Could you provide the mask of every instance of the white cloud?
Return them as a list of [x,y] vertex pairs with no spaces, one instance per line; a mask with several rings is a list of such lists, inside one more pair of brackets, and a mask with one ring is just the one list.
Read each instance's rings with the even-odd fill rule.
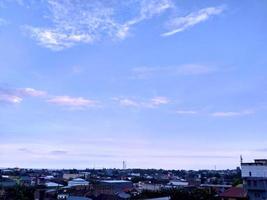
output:
[[75,65],[75,67],[74,65],[71,69],[72,74],[77,74],[75,75],[80,74],[83,72],[83,68],[80,66]]
[[168,98],[162,96],[159,96],[152,98],[150,102],[151,105],[153,106],[157,106],[167,104],[170,102]]
[[1,18],[0,19],[0,26],[6,25],[8,23],[5,19]]
[[168,76],[187,75],[203,75],[210,74],[215,72],[219,69],[218,68],[210,65],[194,64],[187,64],[183,65],[174,66],[160,67],[140,67],[134,68],[132,69],[133,77],[134,78],[141,79],[145,79],[153,77],[162,76]]
[[114,40],[119,39],[124,39],[128,35],[130,28],[134,25],[161,13],[172,6],[171,0],[137,0],[120,2],[112,0],[108,2],[103,0],[97,1],[69,0],[45,0],[50,14],[48,18],[52,24],[50,27],[43,27],[25,26],[24,28],[30,35],[32,37],[37,40],[40,45],[55,50],[61,50],[72,46],[78,43],[91,43],[107,38]]
[[98,106],[98,102],[93,100],[88,99],[81,97],[71,97],[66,95],[60,96],[53,96],[49,94],[45,91],[39,90],[32,88],[27,87],[29,88],[8,89],[6,89],[0,88],[0,103],[5,103],[18,104],[28,97],[40,98],[44,98],[48,103],[55,104],[62,106],[64,106],[77,109],[89,107]]
[[133,100],[126,98],[122,98],[124,99],[118,99],[119,103],[121,106],[130,107],[138,107],[141,105],[139,103]]
[[46,101],[53,104],[61,105],[59,106],[65,106],[81,108],[88,107],[96,106],[97,104],[97,102],[93,100],[87,99],[82,97],[78,97],[62,96],[57,96],[50,99]]
[[0,102],[8,103],[17,104],[21,103],[23,99],[20,97],[15,95],[9,94],[1,94],[0,92]]
[[155,16],[160,14],[166,10],[173,7],[174,6],[171,0],[142,0],[141,3],[139,16],[138,16],[135,18],[126,22],[126,24],[131,25],[133,25],[147,19],[149,19]]
[[40,97],[46,96],[47,93],[45,91],[33,89],[34,88],[23,88],[16,90],[19,91],[17,92],[24,96]]
[[175,113],[183,115],[193,115],[199,113],[197,111],[191,110],[179,110],[175,111]]
[[43,28],[39,28],[27,26],[25,26],[25,29],[29,31],[32,37],[37,40],[39,44],[45,47],[55,50],[60,50],[73,46],[74,44],[79,42],[90,43],[94,40],[91,35],[87,34],[80,34],[82,35],[74,34],[69,34],[58,30]]
[[188,64],[184,65],[181,65],[177,70],[178,73],[184,75],[196,75],[209,74],[216,71],[217,69],[214,67],[208,65],[192,64]]
[[162,36],[170,36],[183,31],[196,25],[207,20],[212,16],[218,15],[222,13],[224,10],[224,6],[220,6],[222,7],[208,7],[200,10],[196,12],[191,13],[183,17],[178,17],[170,20],[167,25],[169,27],[170,31],[163,33]]
[[242,116],[249,115],[255,113],[252,111],[250,111],[246,110],[248,111],[232,112],[234,111],[228,112],[217,112],[211,113],[212,116],[217,117],[229,117]]
[[166,97],[161,96],[157,96],[145,101],[146,100],[135,100],[128,98],[114,98],[112,99],[116,101],[122,106],[127,107],[144,108],[154,108],[158,107],[162,105],[165,105],[170,103],[170,100]]
[[14,104],[18,104],[22,102],[25,96],[26,97],[30,96],[34,97],[38,97],[45,96],[46,94],[46,92],[40,90],[32,89],[34,88],[29,88],[11,89],[6,89],[0,88],[0,102],[10,103]]
[[170,68],[168,67],[164,68],[164,67],[136,67],[132,69],[133,77],[134,78],[140,79],[144,79],[149,78],[158,74],[162,75],[163,73],[165,74],[169,72]]

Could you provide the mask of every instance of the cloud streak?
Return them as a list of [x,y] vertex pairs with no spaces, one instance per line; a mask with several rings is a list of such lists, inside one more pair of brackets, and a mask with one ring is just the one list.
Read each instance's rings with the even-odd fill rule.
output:
[[0,26],[6,25],[8,23],[5,19],[1,18],[0,19]]
[[13,104],[18,104],[22,102],[25,97],[38,97],[45,96],[46,94],[46,92],[40,90],[32,89],[34,88],[29,88],[11,89],[6,89],[0,88],[0,102],[8,103]]
[[62,150],[55,150],[48,152],[53,155],[64,155],[68,153],[68,151]]
[[198,111],[190,110],[179,110],[175,111],[176,114],[185,115],[193,115],[198,114]]
[[27,96],[38,97],[43,97],[47,95],[47,92],[41,90],[37,90],[33,88],[20,88],[22,89],[18,89],[17,92],[19,94],[23,96]]
[[208,7],[200,10],[196,12],[193,12],[185,16],[181,17],[177,17],[170,20],[167,24],[169,31],[168,31],[164,33],[160,35],[165,37],[173,35],[180,32],[184,31],[198,24],[206,21],[212,17],[220,14],[223,12],[225,7],[223,6],[219,6],[221,7]]
[[[136,0],[128,2],[119,3],[111,0],[108,4],[105,0],[96,1],[70,0],[46,0],[48,10],[50,14],[48,18],[52,25],[48,27],[37,27],[28,25],[24,26],[24,30],[41,45],[53,50],[60,50],[71,47],[79,43],[85,43],[90,44],[103,39],[120,40],[128,36],[130,28],[134,25],[160,14],[166,10],[172,7],[171,0]],[[130,16],[125,19],[121,14],[127,10]],[[133,11],[133,8],[138,9]],[[136,14],[130,14],[132,13],[138,13]]]
[[166,105],[170,103],[170,100],[166,97],[161,96],[158,96],[154,97],[145,101],[132,99],[130,98],[113,98],[113,100],[117,101],[119,104],[120,105],[124,107],[144,108],[155,108],[159,107],[163,105]]
[[167,97],[159,96],[152,98],[149,103],[150,106],[155,107],[162,105],[168,104],[170,101]]
[[28,97],[39,98],[45,99],[45,101],[51,104],[53,104],[66,107],[82,109],[81,108],[95,107],[99,103],[93,100],[82,97],[71,97],[66,95],[60,96],[54,96],[49,94],[45,91],[32,88],[26,88],[10,89],[6,89],[0,88],[0,103],[16,104],[20,104],[24,99]]
[[217,117],[230,117],[243,116],[250,115],[254,113],[253,111],[242,111],[238,112],[234,111],[229,111],[231,112],[217,112],[211,113],[212,116]]
[[182,65],[175,66],[157,67],[137,67],[132,69],[132,78],[141,79],[146,79],[155,77],[168,76],[182,76],[205,75],[214,73],[219,70],[218,67],[213,66],[209,65],[197,64],[186,64]]
[[97,102],[93,100],[87,99],[82,97],[78,97],[62,96],[55,96],[57,97],[53,97],[48,100],[47,101],[47,102],[58,105],[62,106],[66,106],[79,108],[92,107],[97,105]]
[[15,95],[9,94],[1,94],[0,92],[0,102],[5,103],[17,104],[21,103],[23,99],[20,97]]
[[207,112],[199,110],[186,110],[180,109],[182,110],[176,110],[175,113],[179,115],[195,115],[197,114],[203,116],[210,116],[218,118],[227,118],[236,117],[240,116],[240,117],[254,114],[255,112],[252,110],[234,111],[229,111],[211,112]]

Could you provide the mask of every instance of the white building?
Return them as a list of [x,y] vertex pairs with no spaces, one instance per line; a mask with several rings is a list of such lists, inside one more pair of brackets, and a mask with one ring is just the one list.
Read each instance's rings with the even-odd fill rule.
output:
[[173,187],[185,187],[189,185],[189,183],[187,181],[183,180],[174,180],[170,181],[167,185]]
[[242,170],[242,177],[267,177],[267,160],[260,159],[256,159],[254,163],[243,163],[241,164]]
[[64,187],[62,186],[64,185],[53,182],[47,182],[46,181],[45,186],[49,188]]
[[244,187],[248,194],[250,200],[258,200],[267,199],[267,159],[256,159],[254,162],[250,163],[241,163],[242,176],[244,184]]
[[75,186],[85,186],[89,185],[89,182],[84,180],[84,179],[79,178],[75,178],[75,179],[68,181],[68,186],[72,187]]

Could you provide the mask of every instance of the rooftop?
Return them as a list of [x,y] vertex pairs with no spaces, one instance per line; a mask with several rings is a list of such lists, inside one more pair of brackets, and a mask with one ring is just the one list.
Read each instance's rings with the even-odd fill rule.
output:
[[260,166],[265,165],[267,166],[267,159],[255,159],[254,162],[242,163],[240,164],[244,166],[245,165],[262,165]]
[[157,198],[145,199],[146,200],[170,200],[170,197],[159,197],[161,198]]
[[129,183],[132,181],[120,180],[103,180],[100,182],[107,183]]
[[225,191],[220,195],[221,197],[230,198],[245,198],[247,195],[246,191],[242,188],[237,187],[233,187],[231,188],[230,188]]

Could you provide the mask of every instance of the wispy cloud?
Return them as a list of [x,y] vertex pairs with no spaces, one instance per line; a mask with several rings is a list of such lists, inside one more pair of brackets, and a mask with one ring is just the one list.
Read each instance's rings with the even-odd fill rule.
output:
[[30,97],[28,96],[37,97],[45,96],[46,94],[46,92],[39,90],[38,90],[31,88],[19,88],[21,89],[0,88],[0,102],[15,104],[18,104],[22,102],[25,97]]
[[167,97],[159,96],[152,98],[148,104],[153,107],[156,107],[162,105],[168,104],[170,101]]
[[[67,0],[63,1],[53,0],[46,0],[48,8],[50,14],[48,19],[52,22],[52,26],[48,27],[36,27],[28,25],[23,27],[31,37],[37,40],[40,45],[55,50],[61,50],[72,46],[78,43],[93,43],[102,39],[109,38],[112,40],[123,39],[128,35],[130,28],[134,25],[161,13],[172,6],[171,0],[139,0],[124,2],[111,1],[108,3],[102,0],[98,1]],[[129,17],[121,16],[127,10]]]
[[117,101],[118,101],[121,106],[128,107],[139,107],[140,105],[137,101],[127,98],[112,98]]
[[16,93],[16,91],[8,88],[1,88],[0,86],[0,103],[17,104],[21,103],[23,99],[22,98],[19,94]]
[[170,36],[188,29],[196,25],[209,19],[210,17],[215,16],[220,14],[224,11],[225,7],[226,6],[221,6],[219,7],[208,7],[200,10],[196,12],[193,12],[185,16],[181,17],[174,18],[170,20],[167,24],[169,31],[162,34],[162,36]]
[[43,155],[53,155],[55,156],[60,155],[64,155],[68,154],[68,151],[64,150],[52,150],[42,149],[40,152],[38,148],[37,150],[35,145],[35,148],[29,148],[23,147],[17,148],[17,151],[28,154]]
[[46,91],[38,90],[37,90],[33,88],[20,88],[22,89],[17,89],[17,93],[23,96],[27,96],[38,97],[43,97],[47,95],[47,92]]
[[116,35],[119,39],[124,39],[129,33],[129,31],[132,26],[137,24],[145,20],[147,20],[155,16],[160,14],[166,10],[173,7],[174,5],[171,0],[141,0],[140,3],[139,10],[139,14],[132,19],[129,20],[123,23],[118,31]]
[[242,111],[238,112],[234,111],[226,112],[217,112],[211,113],[212,116],[217,117],[229,117],[242,116],[254,114],[254,112],[253,111],[245,110],[247,111]]
[[23,147],[16,149],[20,152],[28,153],[32,153],[32,149],[31,151],[30,149]]
[[64,155],[68,153],[68,151],[62,150],[55,150],[48,152],[53,155]]
[[213,73],[219,70],[218,67],[212,66],[213,65],[193,64],[186,64],[182,65],[175,66],[157,67],[137,67],[132,69],[132,74],[133,72],[132,78],[143,79],[144,79],[161,76],[169,76],[188,75],[204,75]]
[[66,95],[60,96],[56,96],[49,94],[45,91],[32,88],[27,88],[9,89],[11,88],[6,89],[0,88],[0,103],[18,104],[28,97],[39,98],[40,98],[49,103],[61,106],[63,106],[76,109],[81,109],[90,107],[94,107],[98,106],[98,102],[93,100],[82,97],[71,97]]
[[177,68],[177,73],[183,75],[198,75],[209,74],[214,72],[219,69],[216,68],[216,67],[208,65],[194,64],[184,64],[186,65],[181,65],[181,66]]
[[20,97],[15,95],[9,94],[1,94],[0,92],[0,102],[7,103],[17,104],[21,103],[23,99]]
[[213,112],[201,109],[197,110],[193,110],[181,109],[173,112],[179,115],[198,115],[196,114],[203,116],[210,116],[220,118],[235,117],[242,116],[251,115],[255,113],[255,111],[251,110],[236,111],[230,111],[224,112],[226,111],[220,112]]
[[193,115],[198,113],[198,111],[190,110],[176,110],[175,112],[176,114],[185,115]]
[[157,96],[147,100],[139,100],[128,98],[113,98],[113,100],[117,101],[121,106],[126,107],[144,108],[154,108],[158,107],[162,105],[165,105],[170,103],[170,100],[166,97],[161,96]]
[[6,20],[2,18],[0,18],[0,26],[6,25],[8,23],[7,20]]
[[97,102],[93,100],[84,98],[83,97],[79,97],[61,96],[55,96],[57,97],[53,97],[48,100],[47,101],[47,102],[58,105],[63,106],[71,107],[76,108],[81,108],[92,107],[97,105]]

